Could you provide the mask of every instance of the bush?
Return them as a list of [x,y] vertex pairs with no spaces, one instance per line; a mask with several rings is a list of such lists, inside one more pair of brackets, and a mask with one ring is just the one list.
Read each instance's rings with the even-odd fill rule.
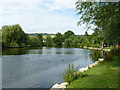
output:
[[79,66],[78,66],[75,71],[73,63],[71,66],[69,63],[68,67],[63,74],[63,77],[64,81],[69,83],[70,85],[70,82],[76,79],[78,79],[76,78],[81,75],[80,74],[78,71],[77,73]]
[[8,47],[18,47],[20,46],[16,43],[9,43]]
[[104,56],[105,60],[112,60],[113,55],[111,54],[106,55]]
[[86,77],[89,75],[87,73],[84,73],[80,74],[80,76],[81,78]]
[[93,44],[91,45],[90,46],[90,47],[99,48],[100,48],[100,45],[98,44]]
[[111,54],[116,55],[120,55],[120,49],[113,48],[111,51]]
[[26,45],[27,44],[23,43],[19,46],[22,47],[26,47]]

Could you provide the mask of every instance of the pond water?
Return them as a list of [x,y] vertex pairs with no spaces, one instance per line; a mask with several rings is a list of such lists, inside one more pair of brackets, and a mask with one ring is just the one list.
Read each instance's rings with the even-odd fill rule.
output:
[[80,65],[80,68],[84,67],[94,62],[98,57],[102,57],[102,55],[100,51],[91,50],[76,48],[50,48],[45,47],[41,48],[15,48],[3,49],[2,54],[2,87],[5,88],[51,88],[53,84],[63,82],[62,75],[62,74],[69,64],[74,64],[75,68],[76,67]]

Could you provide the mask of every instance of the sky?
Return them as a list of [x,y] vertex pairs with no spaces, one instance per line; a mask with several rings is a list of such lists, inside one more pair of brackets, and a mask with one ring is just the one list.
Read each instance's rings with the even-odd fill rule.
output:
[[[57,34],[55,33],[59,32],[63,34],[68,30],[72,30],[75,34],[79,35],[83,35],[87,29],[85,24],[78,26],[77,27],[77,23],[79,20],[79,15],[76,15],[75,6],[75,4],[76,0],[0,0],[0,28],[5,25],[10,25],[19,24],[26,33],[52,33]],[[90,34],[94,31],[90,30],[89,31],[88,33]]]

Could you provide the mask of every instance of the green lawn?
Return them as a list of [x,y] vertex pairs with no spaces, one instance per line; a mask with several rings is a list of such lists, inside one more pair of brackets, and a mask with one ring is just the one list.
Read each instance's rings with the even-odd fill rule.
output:
[[105,47],[102,49],[111,49],[111,47]]
[[[43,35],[43,39],[46,39],[47,36],[45,35]],[[54,35],[50,35],[51,38],[54,38],[56,36]]]
[[67,88],[118,88],[118,60],[120,57],[116,56],[115,56],[112,61],[105,61],[98,65],[92,68],[85,72],[86,74],[87,72],[88,76],[83,78],[79,78],[71,82],[70,85],[67,86]]

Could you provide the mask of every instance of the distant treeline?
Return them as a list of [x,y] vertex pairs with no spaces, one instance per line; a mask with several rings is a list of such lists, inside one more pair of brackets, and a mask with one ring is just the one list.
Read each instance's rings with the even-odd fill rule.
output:
[[78,47],[78,45],[68,45],[72,43],[68,41],[70,40],[66,40],[69,39],[67,38],[72,39],[72,37],[77,38],[75,39],[76,41],[74,42],[80,42],[77,40],[81,37],[75,35],[72,31],[69,30],[62,35],[61,33],[53,34],[42,33],[28,34],[24,32],[19,24],[15,24],[17,25],[7,25],[3,26],[1,30],[2,32],[2,46],[3,48],[12,47],[40,47],[44,46],[51,47],[63,47],[61,46],[70,47]]
[[3,48],[12,47],[41,47],[45,46],[50,47],[65,47],[70,48],[68,47],[73,48],[71,47],[77,48],[85,46],[97,47],[101,47],[103,41],[105,42],[101,35],[100,35],[98,30],[96,29],[92,35],[88,35],[88,34],[86,31],[85,34],[81,36],[82,35],[75,35],[73,31],[69,30],[63,34],[62,35],[59,31],[56,35],[55,33],[54,36],[50,34],[44,34],[40,33],[32,34],[28,34],[23,31],[19,24],[15,24],[17,25],[9,25],[3,26],[1,30],[2,30],[2,46]]
[[[38,34],[42,34],[44,38],[45,37],[48,36],[48,35],[52,37],[53,35],[53,37],[57,34],[54,34],[50,33],[52,34],[46,33],[27,33],[31,36],[37,36]],[[82,35],[74,35],[77,36],[84,36]]]

